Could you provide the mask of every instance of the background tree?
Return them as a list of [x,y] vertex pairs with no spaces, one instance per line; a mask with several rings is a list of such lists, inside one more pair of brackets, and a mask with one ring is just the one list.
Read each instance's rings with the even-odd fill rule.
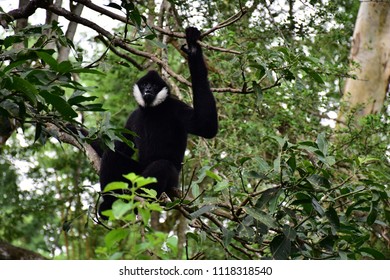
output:
[[[344,128],[334,132],[330,126],[335,120],[340,102],[342,83],[350,74],[348,57],[350,42],[359,4],[355,1],[340,1],[336,4],[319,1],[257,1],[230,3],[219,1],[199,1],[195,3],[164,1],[157,7],[152,0],[147,6],[131,1],[106,2],[106,6],[83,0],[72,1],[84,5],[82,13],[78,14],[49,1],[32,0],[25,6],[1,15],[0,20],[3,25],[34,14],[38,7],[86,27],[95,34],[91,43],[94,47],[93,57],[67,37],[56,21],[42,26],[28,26],[20,32],[10,30],[1,42],[2,49],[0,114],[22,127],[3,145],[0,163],[6,166],[1,173],[8,177],[13,170],[18,176],[2,194],[1,221],[0,238],[43,254],[50,258],[126,258],[287,259],[380,259],[389,258],[388,141],[388,115],[364,117],[359,128],[347,116]],[[98,194],[96,190],[98,159],[88,143],[99,137],[109,148],[120,135],[122,125],[135,104],[130,93],[133,82],[151,67],[159,69],[169,80],[173,92],[190,103],[189,74],[180,47],[184,42],[184,27],[194,24],[202,29],[202,43],[219,112],[220,130],[217,138],[212,141],[191,138],[183,168],[181,185],[186,196],[179,200],[160,204],[140,197],[127,196],[112,209],[116,219],[103,227],[94,215]],[[58,61],[57,45],[70,47],[72,55],[66,60]],[[68,123],[88,128],[90,135],[86,137],[69,129]],[[129,175],[130,179],[138,185],[148,184],[148,180]],[[23,50],[13,49],[13,44],[24,42]],[[119,27],[112,31],[106,27],[114,21]],[[91,21],[88,17],[88,11],[98,12]],[[31,162],[22,172],[20,163]],[[137,220],[134,213],[136,207],[141,215]],[[17,210],[24,219],[16,221]],[[128,187],[118,182],[113,188]],[[158,219],[151,219],[155,212],[160,214]]]
[[349,110],[357,110],[356,115],[357,118],[370,114],[381,113],[384,109],[384,103],[388,90],[390,73],[389,62],[389,55],[390,45],[389,41],[390,33],[390,3],[386,2],[366,1],[361,3],[354,31],[351,53],[352,69],[351,73],[354,77],[348,78],[345,83],[344,93],[342,101],[345,102],[346,109],[342,111],[339,116],[340,120],[345,121],[345,114],[348,114]]

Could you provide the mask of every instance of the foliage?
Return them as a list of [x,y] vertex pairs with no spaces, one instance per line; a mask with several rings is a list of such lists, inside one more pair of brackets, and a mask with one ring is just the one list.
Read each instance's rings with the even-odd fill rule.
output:
[[[240,160],[244,163],[238,171],[241,175],[242,184],[239,186],[223,181],[222,186],[213,188],[217,200],[230,201],[230,206],[235,212],[236,223],[230,222],[218,232],[227,253],[251,258],[255,257],[280,259],[293,258],[323,259],[330,258],[352,259],[367,258],[383,259],[390,257],[380,252],[385,244],[372,244],[371,235],[374,227],[386,228],[389,222],[388,209],[388,191],[385,186],[387,178],[385,176],[375,182],[366,178],[381,166],[379,159],[358,157],[354,158],[331,155],[329,144],[322,133],[315,142],[307,141],[295,144],[288,142],[286,138],[272,137],[271,141],[277,144],[278,153],[274,159],[270,162],[260,158],[255,159],[257,169],[248,169],[244,166],[251,160],[247,158]],[[355,172],[342,174],[340,166],[347,161],[349,168]],[[251,247],[246,246],[245,255],[241,249],[236,253],[229,249],[228,244],[236,249],[246,243]],[[233,163],[232,168],[237,168]]]
[[[162,208],[156,199],[156,191],[145,188],[149,184],[155,182],[155,178],[144,178],[133,173],[124,176],[130,183],[113,182],[106,186],[104,192],[111,192],[120,199],[113,204],[112,210],[107,210],[104,214],[108,216],[110,221],[114,221],[114,228],[104,236],[104,247],[97,248],[97,254],[110,259],[137,259],[150,258],[171,259],[177,257],[177,238],[166,233],[154,230],[149,223],[151,219],[152,212],[163,212]],[[115,226],[115,220],[117,224],[121,226]],[[128,191],[130,184],[130,193]],[[117,193],[121,190],[121,194]],[[136,217],[139,213],[139,218]]]
[[[80,64],[82,57],[77,57],[77,62],[63,61],[58,63],[54,56],[56,52],[52,49],[46,49],[45,46],[54,39],[64,45],[68,45],[74,49],[73,43],[67,40],[57,23],[53,22],[52,26],[32,26],[1,40],[2,58],[12,61],[7,65],[3,63],[0,74],[1,93],[0,104],[0,112],[3,117],[15,119],[22,128],[33,123],[35,127],[35,141],[39,140],[44,143],[50,133],[45,127],[49,122],[66,130],[65,122],[75,122],[78,112],[91,111],[102,111],[101,104],[88,102],[95,100],[96,97],[86,95],[87,89],[71,77],[83,73],[99,74],[97,70],[84,68]],[[11,48],[15,43],[23,43],[24,48]],[[48,30],[52,36],[49,37],[45,34]],[[70,91],[71,95],[67,96]]]

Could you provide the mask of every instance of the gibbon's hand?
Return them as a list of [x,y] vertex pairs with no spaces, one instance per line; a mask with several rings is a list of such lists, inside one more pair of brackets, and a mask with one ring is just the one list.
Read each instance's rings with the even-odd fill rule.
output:
[[187,45],[183,45],[181,49],[188,55],[195,55],[200,47],[198,43],[197,42],[200,38],[201,33],[200,32],[196,27],[189,27],[185,29],[186,33],[186,37]]

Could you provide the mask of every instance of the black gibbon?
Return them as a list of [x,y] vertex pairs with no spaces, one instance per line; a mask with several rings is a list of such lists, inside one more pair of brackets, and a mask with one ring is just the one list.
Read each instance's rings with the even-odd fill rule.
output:
[[[196,28],[190,27],[186,29],[186,45],[181,48],[187,54],[192,83],[193,99],[193,108],[172,96],[169,87],[156,71],[150,71],[136,82],[133,89],[135,99],[139,106],[128,118],[125,128],[134,132],[137,136],[124,135],[128,140],[132,141],[139,153],[137,161],[132,158],[134,150],[125,143],[119,141],[115,141],[115,151],[107,150],[102,157],[100,173],[100,183],[102,191],[109,182],[124,181],[123,175],[132,172],[147,177],[155,177],[158,182],[148,186],[156,190],[159,197],[163,191],[169,195],[171,190],[178,187],[179,176],[186,148],[188,133],[206,138],[212,138],[217,134],[218,126],[217,110],[215,100],[211,91],[208,79],[208,72],[204,60],[201,47],[197,42],[200,38],[200,31]],[[100,216],[104,218],[101,212],[111,208],[116,198],[108,194],[103,194],[103,200],[99,207]]]

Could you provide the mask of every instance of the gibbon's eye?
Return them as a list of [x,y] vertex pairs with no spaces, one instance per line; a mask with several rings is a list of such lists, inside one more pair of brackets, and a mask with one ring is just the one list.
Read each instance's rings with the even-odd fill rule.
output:
[[158,89],[157,91],[157,86],[149,83],[145,83],[140,85],[139,86],[140,90],[144,93],[157,93]]

